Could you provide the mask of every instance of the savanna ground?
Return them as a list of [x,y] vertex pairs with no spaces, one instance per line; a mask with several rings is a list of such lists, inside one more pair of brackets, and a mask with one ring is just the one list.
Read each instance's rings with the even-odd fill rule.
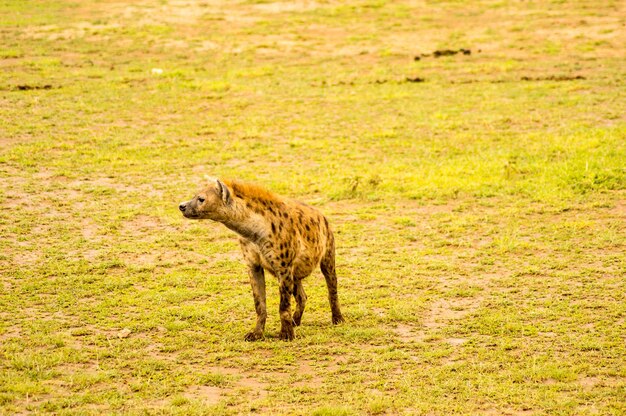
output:
[[[626,240],[626,43],[623,1],[353,1],[285,2],[160,0],[4,1],[0,4],[0,414],[358,414],[617,415],[626,413]],[[265,341],[246,343],[242,337],[255,324],[252,297],[234,234],[219,224],[186,221],[177,210],[178,202],[190,198],[208,175],[246,179],[315,205],[329,217],[337,236],[340,297],[347,323],[331,326],[325,285],[318,271],[306,281],[309,303],[295,342],[280,342],[276,280],[268,278],[268,322]],[[436,57],[433,52],[462,48],[472,52]]]

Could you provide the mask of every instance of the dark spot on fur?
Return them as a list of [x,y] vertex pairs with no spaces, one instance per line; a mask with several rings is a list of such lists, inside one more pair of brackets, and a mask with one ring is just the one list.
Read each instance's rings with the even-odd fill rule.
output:
[[276,227],[274,223],[272,223],[271,226],[272,229],[272,233],[275,233],[276,231]]

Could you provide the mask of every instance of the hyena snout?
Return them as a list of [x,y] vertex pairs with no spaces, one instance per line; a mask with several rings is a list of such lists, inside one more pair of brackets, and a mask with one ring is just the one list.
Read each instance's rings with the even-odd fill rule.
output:
[[198,213],[197,212],[195,208],[192,204],[192,201],[186,201],[188,202],[183,202],[179,204],[179,209],[182,213],[185,218],[192,219],[199,219]]

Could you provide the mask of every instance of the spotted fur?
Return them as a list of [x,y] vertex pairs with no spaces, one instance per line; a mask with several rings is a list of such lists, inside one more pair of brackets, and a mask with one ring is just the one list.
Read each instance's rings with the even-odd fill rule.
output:
[[[244,337],[247,341],[262,339],[267,316],[266,307],[265,270],[278,278],[280,297],[279,311],[281,322],[280,339],[291,340],[295,337],[294,326],[300,326],[307,298],[301,281],[319,266],[326,281],[332,316],[332,322],[336,324],[344,321],[340,310],[337,293],[337,279],[335,271],[335,252],[334,237],[327,220],[319,211],[303,203],[283,198],[260,187],[236,181],[215,179],[192,199],[178,205],[184,216],[191,219],[209,219],[220,222],[238,234],[251,283],[257,319],[255,328]],[[296,300],[295,313],[291,314],[291,296]]]

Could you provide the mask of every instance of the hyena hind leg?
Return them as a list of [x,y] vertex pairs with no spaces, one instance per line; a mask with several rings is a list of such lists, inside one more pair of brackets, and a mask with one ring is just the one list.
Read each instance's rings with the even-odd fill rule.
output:
[[304,313],[307,297],[301,280],[294,283],[294,296],[296,303],[296,310],[293,316],[293,321],[296,326],[300,326],[303,313]]
[[332,315],[332,321],[334,325],[345,321],[340,310],[337,291],[337,278],[335,270],[335,257],[334,242],[331,241],[328,249],[320,264],[321,271],[325,278]]

